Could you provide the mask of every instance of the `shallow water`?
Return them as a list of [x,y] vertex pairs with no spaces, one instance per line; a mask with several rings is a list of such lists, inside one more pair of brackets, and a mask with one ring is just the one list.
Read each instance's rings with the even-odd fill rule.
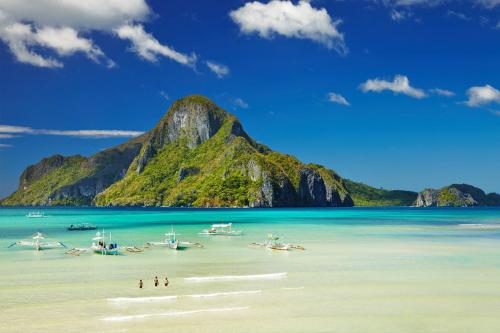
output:
[[[232,209],[228,210],[158,209],[44,209],[45,218],[26,218],[27,209],[0,209],[0,297],[2,304],[0,312],[0,332],[141,332],[145,331],[202,332],[381,332],[498,332],[500,323],[500,209],[356,209]],[[122,245],[142,246],[146,241],[160,241],[173,225],[181,235],[179,239],[203,243],[206,247],[177,251],[161,248],[151,248],[142,253],[107,256],[84,254],[75,257],[64,254],[65,249],[54,249],[37,252],[9,245],[38,231],[71,247],[89,247],[94,231],[65,231],[69,225],[84,222],[91,223],[112,232],[113,240]],[[307,250],[283,252],[249,247],[248,243],[264,241],[267,233],[280,233],[286,242],[303,245]],[[240,237],[209,237],[197,234],[200,230],[220,221],[231,222],[245,233]],[[169,288],[152,286],[156,274],[160,279],[160,286],[167,275],[170,282]],[[143,290],[138,289],[139,278],[146,282]]]

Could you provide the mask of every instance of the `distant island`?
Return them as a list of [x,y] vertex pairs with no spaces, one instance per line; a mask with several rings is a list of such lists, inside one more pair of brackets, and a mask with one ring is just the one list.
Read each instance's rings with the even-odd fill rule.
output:
[[486,194],[481,189],[465,184],[454,184],[438,190],[427,189],[419,193],[410,191],[377,189],[368,185],[341,178],[335,171],[317,164],[304,164],[293,156],[276,152],[252,139],[244,130],[238,119],[221,108],[204,96],[194,95],[175,101],[157,125],[146,133],[119,145],[97,153],[91,157],[54,155],[26,168],[21,176],[18,189],[0,202],[4,206],[32,206],[57,205],[206,207],[340,207],[363,206],[500,206],[500,195],[494,193]]

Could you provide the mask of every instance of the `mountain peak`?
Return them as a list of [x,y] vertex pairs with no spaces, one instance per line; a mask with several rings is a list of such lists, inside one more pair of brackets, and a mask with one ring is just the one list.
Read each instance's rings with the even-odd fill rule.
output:
[[138,159],[137,172],[140,173],[148,160],[158,151],[168,144],[176,141],[180,139],[185,139],[188,147],[193,148],[203,143],[215,135],[227,120],[238,122],[235,117],[222,109],[207,97],[200,95],[190,95],[175,101],[169,108],[167,112],[159,122],[154,129],[149,132],[149,137],[144,146]]

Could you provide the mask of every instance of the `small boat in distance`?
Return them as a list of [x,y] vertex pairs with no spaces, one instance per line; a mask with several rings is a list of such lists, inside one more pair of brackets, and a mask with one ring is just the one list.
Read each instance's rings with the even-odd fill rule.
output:
[[147,242],[146,245],[149,246],[162,246],[167,247],[171,249],[178,250],[182,250],[191,247],[203,247],[203,245],[199,243],[192,242],[186,241],[180,241],[176,238],[181,234],[176,233],[172,227],[171,231],[165,234],[166,238],[161,242]]
[[69,231],[81,231],[92,230],[96,230],[96,226],[93,226],[87,223],[83,223],[79,224],[75,224],[77,225],[72,224],[66,229]]
[[299,245],[295,245],[281,242],[281,237],[278,235],[272,234],[268,234],[267,239],[265,243],[251,243],[250,246],[259,247],[264,247],[271,250],[276,250],[287,251],[291,249],[305,250],[305,248]]
[[32,211],[34,212],[29,212],[26,216],[26,217],[31,218],[41,218],[45,217],[44,213],[39,211]]
[[91,239],[94,241],[91,246],[91,250],[95,253],[103,255],[116,255],[120,254],[117,244],[112,242],[111,235],[111,233],[108,233],[109,239],[108,237],[109,241],[110,242],[106,243],[106,235],[104,231],[104,229],[101,234],[101,232],[97,232],[95,237]]
[[45,241],[45,235],[40,232],[38,232],[32,236],[32,240],[21,240],[14,243],[9,246],[9,248],[15,245],[17,245],[27,247],[31,247],[38,251],[46,249],[49,249],[59,247],[68,247],[62,243],[58,241]]
[[206,229],[199,233],[202,235],[214,235],[233,236],[238,236],[242,235],[242,231],[240,230],[233,230],[232,227],[232,223],[223,223],[219,224],[213,224],[210,229]]

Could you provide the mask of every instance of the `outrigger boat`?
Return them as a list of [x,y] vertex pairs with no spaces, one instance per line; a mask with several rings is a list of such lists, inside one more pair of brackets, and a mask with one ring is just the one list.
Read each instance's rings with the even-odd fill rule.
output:
[[21,240],[10,245],[9,248],[15,245],[34,248],[34,249],[38,251],[41,250],[54,248],[61,247],[67,247],[66,245],[58,241],[45,241],[45,235],[39,232],[38,232],[32,236],[32,240]]
[[69,231],[83,231],[92,230],[96,230],[96,226],[93,226],[87,223],[83,223],[79,224],[75,224],[77,225],[72,224],[66,229]]
[[112,242],[111,235],[111,233],[108,233],[109,238],[109,243],[106,243],[106,235],[104,231],[104,229],[101,234],[101,232],[97,232],[95,237],[91,239],[94,241],[91,246],[91,250],[95,253],[105,255],[116,255],[120,254],[117,244]]
[[242,235],[242,231],[240,230],[233,230],[232,227],[232,223],[223,223],[219,224],[213,224],[210,229],[205,229],[199,234],[204,235],[214,235],[233,236],[238,236]]
[[199,248],[203,247],[203,245],[199,243],[192,242],[186,241],[180,241],[176,238],[181,234],[175,232],[173,228],[172,228],[171,232],[165,234],[166,238],[161,242],[148,242],[147,241],[146,246],[163,246],[171,249],[178,250],[182,250],[191,247],[199,247]]
[[267,241],[264,243],[251,243],[250,246],[259,247],[264,247],[268,249],[274,250],[278,250],[287,251],[291,249],[305,250],[305,248],[299,245],[295,245],[281,242],[281,238],[279,235],[269,234],[268,233]]
[[29,218],[41,218],[45,217],[44,213],[39,211],[35,211],[37,212],[29,212],[26,216]]

